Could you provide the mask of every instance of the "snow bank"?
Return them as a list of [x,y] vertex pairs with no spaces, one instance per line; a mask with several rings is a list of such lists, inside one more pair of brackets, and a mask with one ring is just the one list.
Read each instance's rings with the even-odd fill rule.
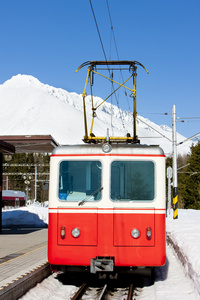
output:
[[167,241],[172,245],[176,252],[180,260],[184,267],[186,274],[193,280],[195,287],[200,295],[200,262],[199,258],[200,248],[200,210],[189,210],[179,209],[178,214],[178,219],[173,220],[173,211],[167,219],[167,225],[166,229],[167,237]]
[[48,224],[48,207],[42,207],[39,203],[37,204],[36,202],[36,204],[25,207],[21,207],[16,209],[3,210],[2,213],[2,223],[3,227],[10,226],[15,226],[42,227],[46,227]]

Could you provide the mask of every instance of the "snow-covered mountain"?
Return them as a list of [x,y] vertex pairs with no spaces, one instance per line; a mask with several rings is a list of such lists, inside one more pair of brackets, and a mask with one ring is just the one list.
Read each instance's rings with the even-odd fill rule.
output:
[[[1,107],[0,130],[0,135],[23,135],[50,134],[57,141],[61,144],[80,144],[84,135],[84,130],[82,96],[75,93],[70,93],[65,90],[47,85],[42,83],[31,75],[19,75],[13,77],[0,86],[0,99]],[[110,135],[119,136],[125,136],[128,131],[132,134],[133,121],[131,113],[127,111],[123,111],[116,106],[111,107],[111,103],[106,103],[98,108],[93,131],[96,136],[105,136],[108,128]],[[137,124],[137,134],[142,144],[153,144],[160,145],[164,150],[166,154],[171,153],[172,149],[172,143],[168,140],[172,138],[172,129],[165,125],[160,126],[138,115]],[[178,147],[179,154],[189,153],[191,142],[189,141]],[[89,95],[86,99],[86,105],[88,113],[88,128],[91,123],[91,100]],[[177,141],[180,142],[186,139],[183,135],[177,134]],[[95,105],[103,100],[98,97],[94,97]],[[111,110],[112,112],[112,127],[111,124]],[[163,137],[165,135],[168,139]],[[163,136],[158,133],[159,131]]]

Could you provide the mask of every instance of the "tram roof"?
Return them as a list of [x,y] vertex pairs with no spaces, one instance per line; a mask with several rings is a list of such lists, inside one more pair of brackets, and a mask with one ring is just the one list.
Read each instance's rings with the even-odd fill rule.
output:
[[133,154],[154,155],[164,155],[164,152],[162,148],[161,148],[157,145],[152,145],[130,144],[111,144],[112,148],[110,152],[106,153],[104,153],[103,149],[102,148],[102,144],[81,144],[79,145],[66,145],[60,146],[55,148],[52,153],[54,155],[71,154],[108,154],[106,155],[113,154]]

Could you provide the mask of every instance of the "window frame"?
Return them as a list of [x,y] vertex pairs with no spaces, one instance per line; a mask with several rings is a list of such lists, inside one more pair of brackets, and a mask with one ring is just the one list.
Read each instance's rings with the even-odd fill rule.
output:
[[[78,203],[84,200],[87,202],[96,203],[102,200],[102,192],[101,188],[99,191],[100,193],[100,197],[98,200],[94,200],[88,199],[87,201],[87,197],[88,198],[91,196],[92,199],[92,194],[87,195],[87,193],[83,199],[79,199],[75,200],[71,199],[69,201],[66,197],[66,199],[60,199],[60,195],[59,197],[60,191],[60,172],[61,164],[64,162],[74,162],[78,163],[83,162],[87,163],[88,162],[92,163],[95,162],[99,163],[101,168],[100,176],[100,180],[101,186],[102,188],[103,176],[102,177],[103,169],[103,164],[101,160],[99,159],[87,159],[77,158],[75,159],[65,159],[61,160],[58,164],[58,172],[57,189],[57,197],[58,201],[64,203],[68,203],[72,202],[74,203]],[[96,190],[93,192],[94,193]],[[86,189],[85,190],[86,192]]]
[[[110,163],[110,185],[109,196],[110,200],[114,203],[149,203],[155,201],[156,197],[156,165],[155,161],[151,160],[140,159],[136,160],[130,159],[125,159],[121,157],[120,158],[120,159],[117,158],[112,160]],[[151,162],[153,165],[154,176],[153,185],[153,199],[146,199],[148,200],[142,199],[143,200],[137,199],[132,199],[128,200],[124,199],[113,199],[111,195],[112,191],[112,164],[115,162],[121,163],[119,162],[125,163],[125,162],[129,163],[134,162],[132,163],[139,162]]]

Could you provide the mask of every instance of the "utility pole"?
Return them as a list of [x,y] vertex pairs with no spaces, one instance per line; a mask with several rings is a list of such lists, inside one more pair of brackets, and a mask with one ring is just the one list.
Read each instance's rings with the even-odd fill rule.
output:
[[37,165],[35,165],[35,197],[34,204],[37,200]]
[[178,219],[178,192],[177,175],[177,143],[176,124],[176,107],[177,106],[173,105],[172,112],[172,138],[173,156],[173,219]]

